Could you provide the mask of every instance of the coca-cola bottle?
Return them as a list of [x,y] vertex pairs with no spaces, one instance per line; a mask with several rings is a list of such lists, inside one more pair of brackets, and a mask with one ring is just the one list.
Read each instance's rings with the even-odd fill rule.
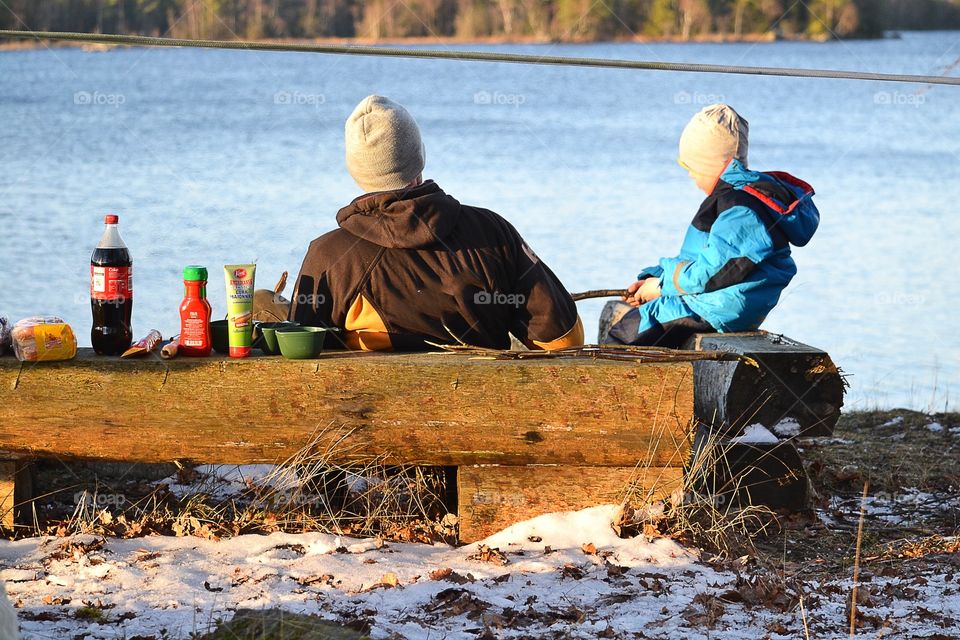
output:
[[119,233],[117,215],[105,215],[104,222],[106,228],[91,258],[90,293],[93,322],[91,333],[92,346],[97,353],[103,355],[120,355],[131,346],[132,338],[131,322],[133,301],[133,274],[130,254]]

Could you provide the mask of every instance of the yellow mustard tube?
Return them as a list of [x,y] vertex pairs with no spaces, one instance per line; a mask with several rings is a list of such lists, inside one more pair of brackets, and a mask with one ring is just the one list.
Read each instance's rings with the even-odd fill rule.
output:
[[252,348],[253,312],[254,285],[256,268],[255,264],[224,265],[224,272],[226,288],[229,349],[229,356],[233,358],[241,358],[249,356]]

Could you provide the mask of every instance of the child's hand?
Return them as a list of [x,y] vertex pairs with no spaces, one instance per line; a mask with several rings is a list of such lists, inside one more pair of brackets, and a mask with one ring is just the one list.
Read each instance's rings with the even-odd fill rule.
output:
[[644,303],[654,300],[660,297],[661,293],[661,288],[659,284],[659,279],[650,277],[643,280],[634,297],[639,299]]
[[627,295],[622,298],[624,302],[634,307],[638,307],[644,302],[636,294],[642,286],[644,282],[643,280],[638,280],[627,287]]

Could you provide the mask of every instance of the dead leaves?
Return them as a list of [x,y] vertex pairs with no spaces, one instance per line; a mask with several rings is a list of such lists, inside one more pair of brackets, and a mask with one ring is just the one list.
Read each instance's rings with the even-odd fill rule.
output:
[[106,539],[102,537],[89,537],[81,536],[65,540],[50,556],[51,559],[60,560],[72,559],[73,561],[78,562],[92,552],[102,550],[106,544]]
[[667,517],[665,503],[659,502],[637,508],[629,503],[622,505],[611,523],[611,527],[619,538],[631,538],[642,534],[650,539],[664,537],[669,531],[669,521]]
[[173,521],[171,528],[174,534],[178,537],[194,536],[209,540],[219,541],[220,537],[215,533],[210,523],[202,522],[196,517],[183,515]]
[[434,597],[433,601],[426,609],[431,612],[441,611],[448,616],[456,616],[465,615],[469,619],[476,620],[489,609],[490,604],[478,598],[468,590],[454,587],[439,591]]
[[431,580],[438,581],[442,580],[452,582],[455,584],[463,584],[475,582],[475,579],[472,574],[463,575],[450,568],[442,568],[430,572],[429,577]]
[[570,578],[576,580],[581,580],[584,576],[584,571],[579,567],[571,563],[566,563],[561,571],[561,575],[565,578]]
[[378,586],[387,588],[391,588],[398,587],[400,583],[399,579],[395,573],[391,572],[386,572],[380,579]]
[[751,577],[738,576],[733,588],[722,593],[719,597],[722,601],[729,603],[741,603],[751,607],[763,607],[783,612],[792,611],[798,606],[800,594],[797,589],[789,585],[777,576],[773,575],[759,575]]
[[490,563],[504,566],[508,564],[509,560],[506,555],[497,548],[491,548],[484,544],[480,544],[477,551],[467,557],[468,560]]
[[685,608],[681,614],[684,619],[690,624],[694,626],[700,626],[712,629],[725,612],[725,607],[718,597],[714,595],[705,593],[699,593],[693,599],[692,603]]
[[330,574],[324,574],[320,575],[310,575],[297,577],[296,580],[300,585],[305,586],[318,585],[335,586],[334,575]]

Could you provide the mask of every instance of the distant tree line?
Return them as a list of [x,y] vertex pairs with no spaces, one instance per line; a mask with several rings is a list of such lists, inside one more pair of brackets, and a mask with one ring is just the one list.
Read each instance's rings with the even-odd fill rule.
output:
[[960,0],[809,0],[802,4],[787,0],[279,0],[7,0],[0,8],[0,28],[19,28],[155,35],[197,38],[304,38],[335,37],[392,38],[440,36],[466,39],[488,37],[520,38],[525,37],[571,41],[628,38],[634,35],[687,38],[715,34],[733,37],[771,32],[788,36],[833,37],[875,37],[890,29],[960,29]]

